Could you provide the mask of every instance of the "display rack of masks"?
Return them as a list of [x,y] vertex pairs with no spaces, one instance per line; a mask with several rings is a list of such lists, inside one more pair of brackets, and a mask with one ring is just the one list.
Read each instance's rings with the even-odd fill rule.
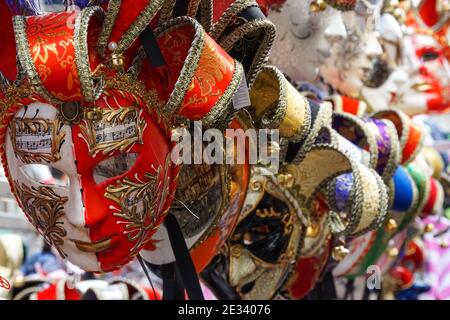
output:
[[[0,239],[0,274],[12,287],[0,293],[4,299],[135,299],[307,299],[450,299],[450,211],[450,115],[450,3],[443,0],[182,0],[8,1],[0,3],[0,155],[8,184],[23,214],[45,242],[39,252],[30,253],[22,237],[9,234]],[[271,161],[254,161],[251,134],[229,148],[216,148],[208,154],[232,161],[208,162],[190,155],[191,145],[180,153],[179,136],[209,135],[200,142],[200,158],[209,150],[205,143],[222,135],[229,141],[250,130],[272,133],[262,151]]]

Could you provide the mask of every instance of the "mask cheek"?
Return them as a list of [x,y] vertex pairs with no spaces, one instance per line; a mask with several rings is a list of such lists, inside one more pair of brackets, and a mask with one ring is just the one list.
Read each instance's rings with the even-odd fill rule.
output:
[[44,238],[46,242],[52,245],[63,259],[67,257],[65,246],[68,240],[69,234],[66,227],[67,223],[65,215],[65,208],[68,198],[62,191],[51,186],[36,183],[19,175],[16,181],[14,176],[10,176],[13,180],[14,193],[18,200],[25,214],[33,225]]

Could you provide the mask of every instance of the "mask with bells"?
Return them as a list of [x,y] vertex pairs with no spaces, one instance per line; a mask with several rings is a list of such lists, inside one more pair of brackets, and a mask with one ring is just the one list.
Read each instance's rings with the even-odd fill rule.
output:
[[277,182],[277,178],[263,168],[253,168],[246,199],[236,229],[221,252],[203,272],[202,276],[218,297],[249,299],[269,299],[274,297],[284,280],[286,273],[291,267],[299,250],[305,229],[300,221],[301,211],[297,202],[292,196],[288,196],[287,190]]
[[[148,81],[146,85],[134,79],[134,73],[124,73],[123,70],[136,70],[133,54],[138,50],[127,51],[145,26],[149,23],[161,5],[162,1],[133,1],[133,6],[122,0],[121,9],[128,10],[126,19],[132,19],[131,25],[117,21],[114,28],[104,20],[103,10],[98,7],[89,7],[78,12],[59,12],[42,16],[14,17],[14,24],[20,67],[18,80],[12,85],[8,85],[2,100],[2,161],[14,194],[29,219],[47,241],[55,247],[62,257],[88,271],[111,271],[127,263],[144,247],[154,247],[151,239],[163,221],[172,201],[179,169],[171,160],[171,121],[162,109],[163,101],[175,112],[183,113],[187,118],[199,119],[214,110],[214,119],[220,118],[229,100],[216,96],[203,105],[201,110],[185,103],[180,94],[187,99],[193,95],[207,95],[194,74],[203,72],[200,66],[189,74],[184,70],[178,78],[181,67],[169,73],[178,77],[163,89]],[[216,84],[230,99],[240,79],[241,69],[207,37],[195,21],[183,19],[171,23],[166,33],[172,32],[187,39],[186,34],[201,36],[205,41],[184,60],[192,63],[193,56],[200,60],[207,52],[209,59],[219,59],[213,64],[225,75]],[[37,179],[35,173],[39,170],[49,170],[54,173],[54,179]],[[108,18],[116,8],[112,6],[105,14]],[[66,22],[75,16],[75,28]],[[110,44],[95,46],[100,33],[100,44]],[[160,44],[164,42],[164,35],[159,35]],[[179,49],[172,47],[172,53]]]

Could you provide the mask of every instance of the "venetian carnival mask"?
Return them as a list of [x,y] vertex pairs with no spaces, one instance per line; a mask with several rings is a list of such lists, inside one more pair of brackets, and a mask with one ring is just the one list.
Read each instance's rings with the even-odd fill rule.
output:
[[309,0],[305,1],[287,0],[279,12],[275,11],[270,11],[269,18],[277,27],[277,35],[270,58],[272,63],[276,65],[291,78],[296,81],[314,81],[318,75],[318,68],[330,54],[330,44],[332,40],[346,37],[346,32],[342,17],[341,8],[337,3],[343,2],[349,5],[344,8],[349,9],[354,7],[356,1],[335,1],[337,6],[325,6],[318,9],[314,6],[316,1]]
[[376,111],[389,109],[397,96],[400,88],[406,83],[408,76],[401,63],[401,51],[400,51],[403,35],[402,29],[398,21],[390,13],[386,13],[381,16],[378,31],[380,35],[380,41],[384,50],[384,54],[378,58],[373,69],[369,80],[361,90],[361,94],[363,98],[369,106],[372,111]]
[[354,11],[344,13],[343,15],[347,32],[347,37],[338,39],[331,44],[330,56],[326,60],[320,67],[320,72],[324,79],[343,94],[353,97],[358,97],[363,86],[371,71],[373,64],[373,59],[381,55],[382,49],[375,33],[379,18],[380,7],[383,2],[376,0],[371,1],[359,1]]
[[[432,112],[445,112],[449,106],[449,89],[450,77],[448,60],[449,56],[449,47],[446,38],[449,22],[444,1],[434,1],[423,0],[411,2],[411,6],[403,8],[391,4],[387,6],[387,11],[391,13],[404,24],[402,40],[394,45],[392,41],[385,41],[385,46],[390,47],[389,52],[395,56],[390,58],[398,63],[399,67],[403,69],[406,75],[407,81],[398,85],[398,91],[390,102],[392,106],[400,109],[410,115]],[[406,14],[403,9],[407,10]]]
[[448,108],[450,103],[450,66],[439,43],[432,37],[425,34],[416,33],[412,33],[406,34],[403,40],[403,66],[408,76],[408,80],[400,89],[399,93],[394,102],[394,106],[411,115],[421,113],[437,111],[442,111]]
[[298,203],[293,197],[288,195],[285,188],[278,183],[277,179],[264,168],[255,166],[252,170],[252,176],[247,194],[237,226],[221,253],[217,256],[202,274],[205,280],[218,297],[231,299],[238,298],[247,300],[262,299],[269,299],[274,297],[283,282],[287,271],[293,262],[301,245],[304,226],[301,221],[303,217]]
[[[202,120],[210,124],[228,114],[227,108],[243,74],[242,66],[225,53],[204,31],[195,20],[188,18],[173,19],[158,29],[155,38],[169,69],[167,82],[162,86],[157,73],[145,59],[144,49],[127,51],[163,4],[161,0],[143,1],[122,1],[120,9],[127,10],[127,16],[120,19],[131,19],[131,24],[115,22],[114,28],[103,21],[114,20],[117,15],[116,7],[109,7],[106,13],[100,7],[94,6],[78,11],[68,11],[32,16],[15,16],[14,22],[19,68],[18,79],[15,83],[4,82],[1,104],[2,109],[1,152],[3,165],[14,195],[30,221],[49,244],[55,247],[61,256],[87,271],[111,271],[125,265],[144,248],[151,250],[155,248],[152,238],[162,224],[172,202],[179,168],[171,159],[173,114],[178,113],[191,120]],[[202,82],[205,69],[211,70],[214,83]],[[183,64],[196,65],[188,70]],[[203,101],[199,106],[195,101]]]
[[[62,257],[67,258],[75,264],[89,271],[106,270],[123,263],[146,243],[158,221],[158,213],[154,216],[149,211],[159,212],[163,206],[169,192],[169,180],[164,177],[171,171],[168,155],[170,150],[166,134],[151,119],[149,114],[127,99],[103,96],[97,102],[100,120],[83,120],[77,125],[67,125],[62,121],[60,108],[46,103],[36,102],[22,106],[15,114],[7,130],[5,145],[6,161],[15,194],[31,222],[58,251]],[[58,174],[55,179],[39,180],[31,173],[42,167],[48,167]],[[108,254],[113,249],[126,255]]]

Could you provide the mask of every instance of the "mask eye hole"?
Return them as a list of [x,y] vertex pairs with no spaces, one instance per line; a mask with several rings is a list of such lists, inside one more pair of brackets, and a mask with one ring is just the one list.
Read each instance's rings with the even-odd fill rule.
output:
[[423,61],[428,62],[426,61],[431,61],[436,60],[439,56],[440,55],[436,52],[426,52],[424,53],[423,53],[422,57]]
[[69,178],[67,174],[60,170],[48,165],[42,164],[29,164],[23,165],[20,169],[27,177],[31,180],[38,183],[43,185],[69,187]]
[[104,160],[95,166],[93,177],[97,185],[107,180],[121,175],[129,171],[136,161],[139,154],[133,153],[123,153]]

